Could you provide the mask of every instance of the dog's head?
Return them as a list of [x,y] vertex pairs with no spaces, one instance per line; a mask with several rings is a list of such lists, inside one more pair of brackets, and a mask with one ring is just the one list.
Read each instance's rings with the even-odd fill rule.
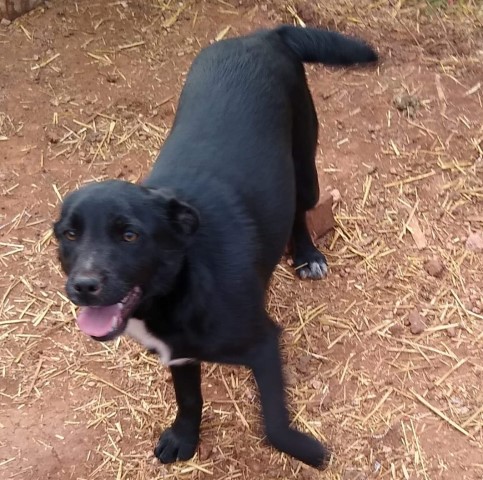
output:
[[150,189],[127,182],[113,180],[88,185],[68,195],[63,203],[60,216],[54,225],[54,232],[59,244],[58,254],[63,270],[67,274],[66,291],[70,300],[82,307],[77,319],[79,327],[86,333],[99,340],[113,339],[124,331],[128,318],[144,299],[168,292],[174,283],[182,267],[187,247],[198,227],[199,220],[197,211],[191,206],[179,200],[172,192]]

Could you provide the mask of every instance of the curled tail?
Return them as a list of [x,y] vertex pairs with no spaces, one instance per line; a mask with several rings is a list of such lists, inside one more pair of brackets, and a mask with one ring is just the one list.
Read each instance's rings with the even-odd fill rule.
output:
[[284,25],[275,29],[275,32],[280,36],[283,41],[299,58],[302,62],[313,63],[321,63],[329,65],[349,65],[359,63],[368,63],[378,61],[378,56],[375,50],[370,46],[361,40],[354,38],[335,32],[313,28],[306,28]]

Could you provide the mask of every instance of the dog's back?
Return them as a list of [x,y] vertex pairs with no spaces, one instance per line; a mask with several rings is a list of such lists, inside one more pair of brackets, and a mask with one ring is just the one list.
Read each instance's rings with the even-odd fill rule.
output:
[[[303,62],[317,62],[344,65],[377,60],[377,56],[372,48],[359,40],[349,38],[334,32],[294,27],[286,25],[273,30],[263,30],[251,35],[220,41],[202,50],[192,64],[181,96],[172,130],[165,142],[152,172],[145,184],[149,186],[175,185],[199,202],[206,198],[206,208],[223,201],[223,192],[227,192],[255,223],[260,245],[269,246],[260,253],[260,259],[270,273],[278,262],[289,239],[295,212],[296,186],[294,180],[293,142],[295,123],[311,115],[312,104],[305,77]],[[206,187],[201,180],[208,175],[224,186],[210,190],[208,178]]]

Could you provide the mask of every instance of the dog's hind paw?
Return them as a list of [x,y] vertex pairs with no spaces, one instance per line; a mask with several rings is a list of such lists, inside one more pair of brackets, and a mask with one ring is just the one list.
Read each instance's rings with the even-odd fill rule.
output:
[[304,261],[298,261],[295,267],[299,278],[304,279],[311,279],[316,280],[324,278],[328,272],[328,267],[327,262],[325,257],[322,253],[317,250],[312,251]]
[[175,462],[179,460],[184,461],[188,460],[193,457],[196,451],[198,443],[198,439],[185,439],[175,433],[171,427],[162,433],[154,450],[154,454],[162,464],[166,464]]

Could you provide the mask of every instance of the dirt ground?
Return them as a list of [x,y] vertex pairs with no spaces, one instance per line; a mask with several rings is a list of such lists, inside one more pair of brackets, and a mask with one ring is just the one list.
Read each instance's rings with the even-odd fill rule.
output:
[[[483,12],[477,1],[443,2],[328,1],[291,3],[220,0],[183,2],[146,0],[100,2],[56,0],[0,29],[0,477],[7,479],[294,479],[483,479],[483,253],[478,250],[478,232],[483,232]],[[288,391],[296,425],[332,446],[335,456],[327,471],[319,473],[265,446],[260,427],[256,391],[248,373],[241,369],[206,365],[203,386],[205,402],[202,443],[194,460],[166,467],[156,462],[151,451],[159,434],[172,420],[176,409],[167,370],[127,338],[108,344],[95,343],[76,329],[74,308],[65,298],[50,227],[64,194],[87,180],[110,178],[140,179],[147,171],[172,122],[178,96],[189,64],[198,50],[218,38],[237,35],[284,21],[324,26],[359,35],[375,44],[383,57],[378,68],[329,69],[319,66],[306,67],[320,119],[319,171],[322,189],[339,188],[343,199],[336,208],[337,228],[321,245],[331,264],[328,279],[314,283],[298,281],[284,260],[274,278],[268,308],[282,326]]]

